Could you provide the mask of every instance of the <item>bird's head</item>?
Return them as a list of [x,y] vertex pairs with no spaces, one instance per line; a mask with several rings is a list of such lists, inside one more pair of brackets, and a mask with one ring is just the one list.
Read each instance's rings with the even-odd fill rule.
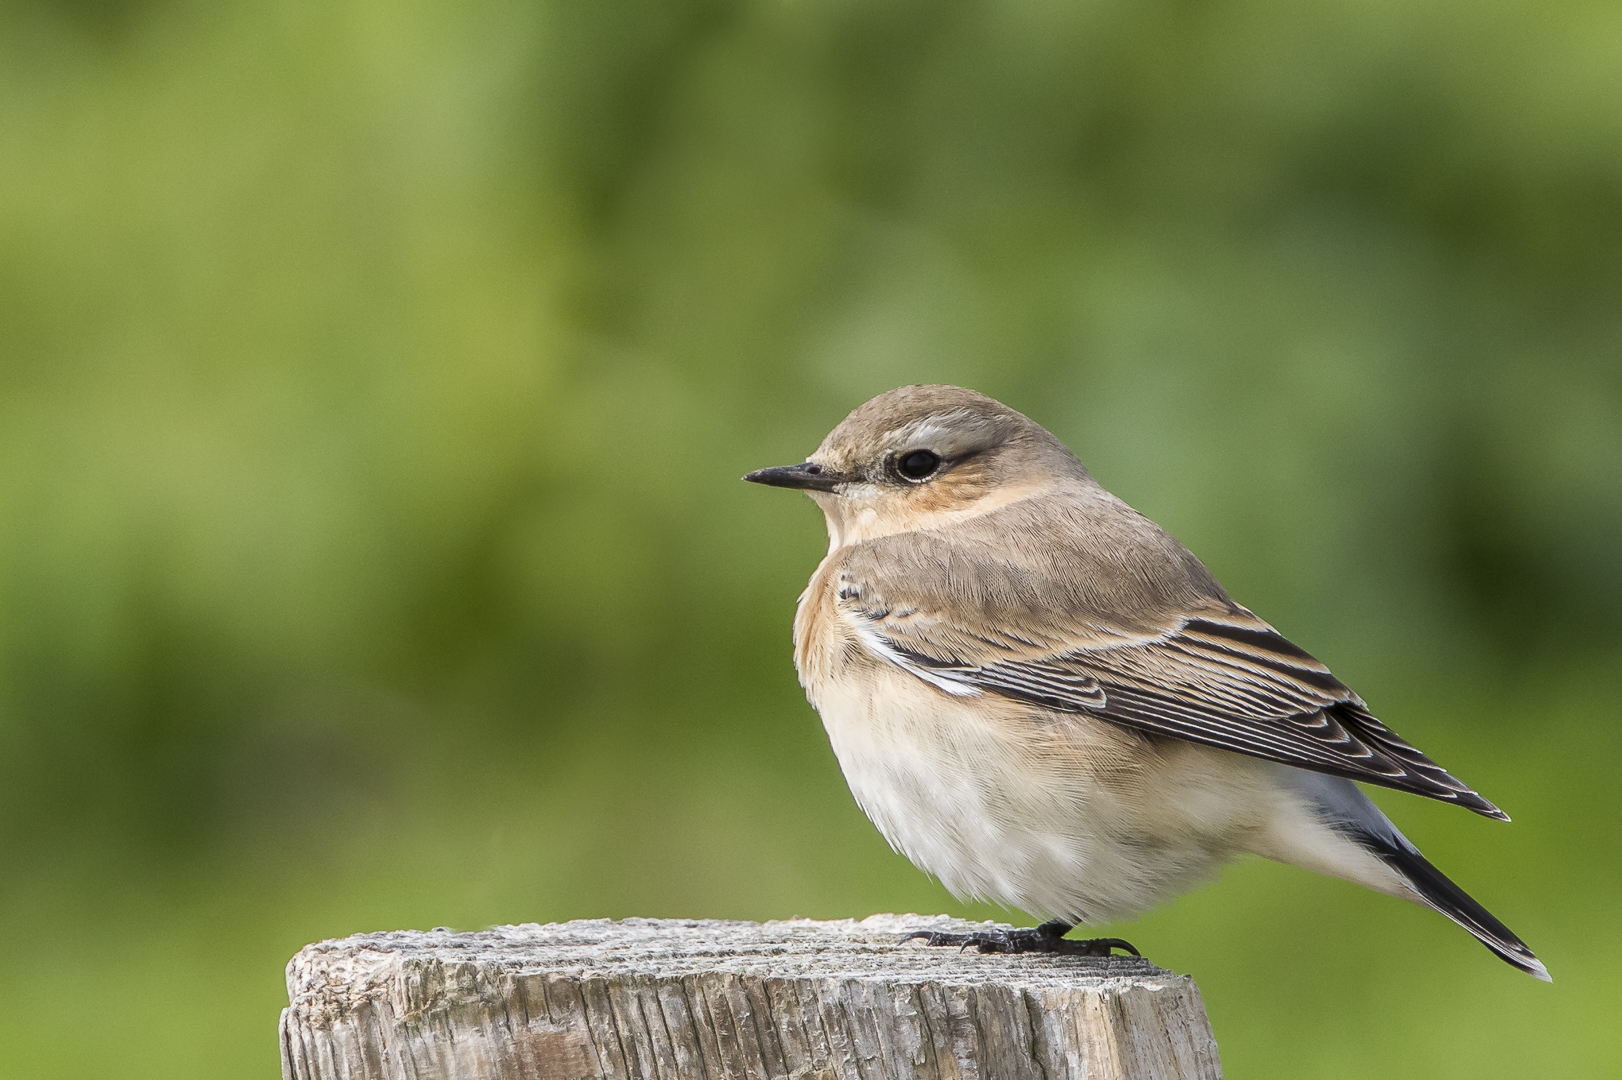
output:
[[1092,481],[1083,466],[1063,444],[1031,419],[976,391],[946,385],[913,385],[886,392],[857,407],[825,439],[805,463],[757,470],[743,478],[754,483],[804,490],[824,509],[833,548],[893,533],[936,527],[1054,489],[1059,484]]

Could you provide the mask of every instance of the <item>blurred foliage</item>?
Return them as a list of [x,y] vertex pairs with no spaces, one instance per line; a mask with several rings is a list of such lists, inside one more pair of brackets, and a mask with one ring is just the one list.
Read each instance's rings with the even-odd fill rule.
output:
[[887,849],[853,805],[789,665],[791,605],[824,547],[814,507],[736,482],[747,468],[799,460],[854,404],[903,381],[962,382],[1009,401],[1065,438],[1106,484],[1187,541],[1242,600],[1331,662],[1392,724],[1518,816],[1502,829],[1415,799],[1381,798],[1426,851],[1531,942],[1556,975],[1552,988],[1514,974],[1437,916],[1288,868],[1252,863],[1129,930],[1152,957],[1200,978],[1231,1076],[1594,1076],[1622,1069],[1616,897],[1622,882],[1622,817],[1613,800],[1622,662],[1622,11],[1589,2],[709,0],[684,2],[0,0],[0,908],[11,931],[0,967],[0,1076],[274,1076],[282,962],[305,941],[362,930],[629,915],[844,917],[882,910],[967,911]]

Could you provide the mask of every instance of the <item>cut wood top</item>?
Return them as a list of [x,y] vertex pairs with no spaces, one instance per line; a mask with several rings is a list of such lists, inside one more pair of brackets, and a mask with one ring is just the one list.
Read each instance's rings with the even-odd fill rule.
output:
[[[994,983],[1015,989],[1070,988],[1116,980],[1157,987],[1180,985],[1187,979],[1141,958],[987,954],[899,940],[916,929],[957,932],[1004,928],[1004,924],[969,922],[949,917],[883,914],[860,920],[821,921],[802,919],[765,922],[628,918],[502,926],[472,933],[442,929],[361,934],[307,945],[290,961],[287,972],[290,1001],[296,1008],[345,1010],[372,997],[400,972],[402,964],[474,965],[487,972],[517,976],[540,973],[566,974],[577,978],[670,977],[718,973],[780,978],[878,978],[887,982]],[[453,985],[435,988],[454,995]]]
[[859,921],[586,920],[562,924],[505,926],[465,934],[444,929],[363,934],[306,946],[287,965],[290,1006],[282,1016],[283,1074],[290,1080],[503,1080],[796,1078],[882,1080],[888,1077],[1075,1080],[1106,1076],[1132,1080],[1221,1077],[1216,1048],[1194,981],[1139,958],[985,954],[900,939],[914,930],[961,932],[1003,927],[936,916],[878,915]]

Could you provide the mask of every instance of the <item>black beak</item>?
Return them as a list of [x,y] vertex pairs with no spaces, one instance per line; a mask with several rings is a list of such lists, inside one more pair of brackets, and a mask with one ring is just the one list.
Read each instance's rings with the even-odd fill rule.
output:
[[767,485],[787,488],[828,492],[834,491],[837,483],[842,482],[845,478],[827,471],[817,464],[808,462],[796,465],[767,468],[754,471],[743,477],[745,481]]

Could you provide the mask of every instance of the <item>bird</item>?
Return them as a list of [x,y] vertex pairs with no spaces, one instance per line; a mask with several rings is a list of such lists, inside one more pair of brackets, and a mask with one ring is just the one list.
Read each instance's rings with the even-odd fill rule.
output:
[[891,846],[961,899],[990,901],[1043,919],[1038,927],[958,933],[920,931],[907,937],[990,952],[1108,955],[1139,950],[1119,938],[1067,939],[1075,926],[1133,917],[1200,884],[1233,857],[1249,853],[1342,879],[1431,908],[1457,923],[1510,965],[1548,982],[1549,972],[1522,940],[1429,862],[1358,786],[1359,782],[1424,796],[1506,822],[1508,815],[1391,730],[1329,668],[1230,597],[1205,565],[1171,535],[1105,489],[1066,445],[1030,418],[977,391],[947,385],[910,385],[881,394],[854,409],[803,463],[753,470],[745,481],[805,492],[824,512],[830,547],[798,602],[793,630],[795,666],[857,803]]

